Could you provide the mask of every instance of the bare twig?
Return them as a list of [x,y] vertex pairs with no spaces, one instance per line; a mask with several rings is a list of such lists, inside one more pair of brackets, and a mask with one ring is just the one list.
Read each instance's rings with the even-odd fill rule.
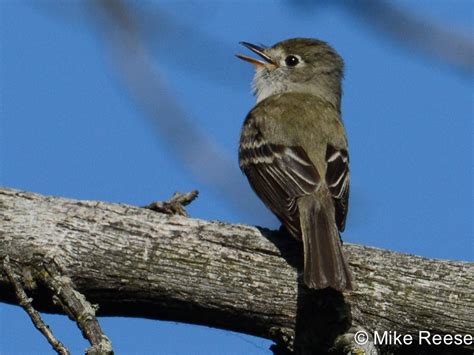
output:
[[19,304],[26,312],[28,314],[34,325],[46,338],[53,348],[58,354],[66,355],[70,354],[69,350],[55,337],[49,326],[45,324],[40,315],[32,306],[32,299],[28,297],[22,286],[19,281],[17,281],[13,272],[11,268],[8,255],[3,260],[3,269],[9,280],[13,286]]
[[81,293],[76,290],[70,278],[64,275],[59,266],[54,260],[43,262],[43,272],[38,273],[40,279],[55,293],[55,300],[69,317],[76,322],[78,326],[81,330],[84,337],[89,341],[92,346],[86,350],[86,355],[96,355],[113,354],[112,345],[110,341],[103,332],[95,316],[95,309],[86,299]]
[[148,205],[143,207],[145,208],[153,210],[157,212],[168,214],[175,214],[183,216],[188,216],[187,212],[184,207],[188,205],[197,198],[198,194],[198,190],[194,190],[187,193],[183,193],[177,192],[167,201],[161,201],[153,202]]

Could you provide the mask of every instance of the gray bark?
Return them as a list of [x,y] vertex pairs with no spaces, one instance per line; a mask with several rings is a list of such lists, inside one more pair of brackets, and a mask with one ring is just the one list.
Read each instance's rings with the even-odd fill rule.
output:
[[[294,349],[301,353],[310,341],[326,349],[341,340],[335,337],[351,328],[382,332],[386,330],[416,336],[421,329],[436,334],[474,334],[474,299],[473,295],[474,267],[472,263],[431,259],[346,243],[344,248],[356,281],[357,290],[342,295],[329,291],[308,291],[300,282],[301,247],[298,243],[277,232],[249,226],[206,221],[175,215],[168,215],[133,206],[92,201],[78,201],[0,188],[0,261],[8,255],[15,274],[23,276],[23,283],[34,300],[33,305],[41,311],[63,312],[49,297],[35,276],[45,260],[53,260],[72,281],[76,289],[91,302],[99,305],[98,315],[130,316],[172,320],[208,325],[272,339],[278,344],[274,352]],[[6,275],[0,272],[0,302],[16,303],[13,288]],[[472,345],[455,347],[455,352],[467,351]]]

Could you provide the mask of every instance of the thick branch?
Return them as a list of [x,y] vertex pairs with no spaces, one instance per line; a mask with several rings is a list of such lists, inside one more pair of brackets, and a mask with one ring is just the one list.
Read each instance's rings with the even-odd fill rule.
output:
[[[167,215],[136,207],[91,201],[77,201],[3,189],[0,193],[0,259],[8,255],[16,274],[34,273],[45,257],[58,261],[79,292],[85,295],[89,301],[100,305],[98,315],[115,315],[167,319],[209,325],[273,339],[278,342],[290,342],[297,335],[301,309],[312,293],[298,284],[297,266],[301,257],[299,245],[278,233],[253,227],[198,220],[174,215]],[[421,329],[440,334],[474,333],[473,264],[453,261],[434,260],[367,247],[345,244],[345,249],[358,286],[354,292],[345,295],[346,302],[350,305],[353,324],[370,331],[389,330],[416,336]],[[45,290],[38,287],[30,292],[38,309],[57,312],[57,307],[50,302]],[[13,288],[6,276],[0,274],[0,301],[15,303]]]

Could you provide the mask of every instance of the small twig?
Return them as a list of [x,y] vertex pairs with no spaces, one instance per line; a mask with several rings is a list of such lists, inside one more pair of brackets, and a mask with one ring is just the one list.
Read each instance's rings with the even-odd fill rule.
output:
[[154,210],[152,211],[168,214],[175,214],[184,216],[188,216],[188,215],[184,207],[190,204],[193,200],[197,198],[198,194],[197,190],[190,191],[192,192],[184,193],[176,192],[169,200],[165,201],[161,201],[153,202],[143,208]]
[[63,274],[59,266],[54,260],[43,264],[44,270],[38,275],[45,284],[55,295],[54,300],[58,302],[67,315],[76,322],[78,326],[81,330],[83,335],[90,343],[91,347],[86,350],[86,355],[108,355],[113,354],[112,345],[110,341],[103,332],[95,316],[95,308],[86,300],[85,296],[75,289],[71,279]]
[[4,258],[3,264],[3,268],[9,280],[12,284],[16,294],[19,303],[29,316],[33,323],[36,328],[44,335],[55,351],[59,354],[66,355],[70,354],[69,350],[55,337],[48,325],[45,324],[41,317],[40,313],[35,310],[31,304],[32,303],[32,299],[28,297],[22,286],[19,281],[17,281],[9,263],[9,258],[8,256]]

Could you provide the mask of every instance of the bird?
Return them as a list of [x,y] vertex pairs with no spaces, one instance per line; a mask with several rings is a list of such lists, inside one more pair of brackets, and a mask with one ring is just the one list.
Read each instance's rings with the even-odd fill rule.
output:
[[344,231],[348,209],[350,173],[349,167],[348,143],[341,115],[342,82],[344,74],[344,62],[340,55],[328,44],[322,40],[307,38],[292,38],[277,43],[270,47],[243,42],[239,42],[261,58],[255,58],[240,54],[236,57],[255,65],[255,72],[252,84],[256,104],[245,118],[241,132],[239,150],[239,165],[255,193],[276,216],[290,235],[303,243],[304,262],[303,281],[309,289],[320,289],[331,288],[341,292],[353,290],[354,286],[350,270],[342,249],[340,232]]

